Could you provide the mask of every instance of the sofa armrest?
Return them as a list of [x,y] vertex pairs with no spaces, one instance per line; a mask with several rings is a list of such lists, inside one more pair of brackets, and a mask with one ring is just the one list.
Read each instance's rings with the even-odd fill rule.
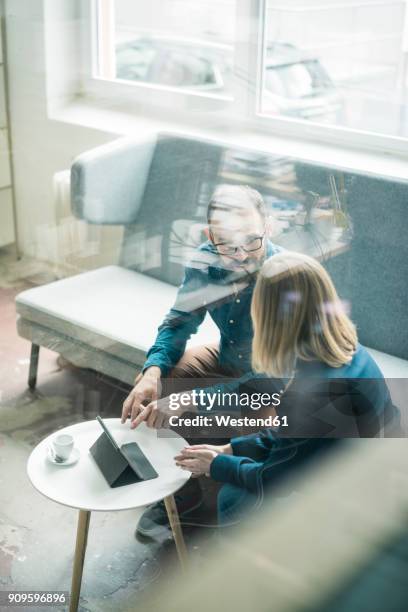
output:
[[156,143],[156,134],[139,140],[132,138],[121,138],[105,145],[96,148],[82,154],[75,159],[71,168],[71,204],[74,215],[90,223],[101,224],[128,225],[135,222],[141,203]]

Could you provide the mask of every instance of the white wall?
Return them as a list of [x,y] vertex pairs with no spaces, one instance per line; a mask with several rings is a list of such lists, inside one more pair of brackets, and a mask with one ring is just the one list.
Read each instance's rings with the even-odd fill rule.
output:
[[[8,131],[6,107],[5,92],[5,84],[4,61],[2,53],[2,33],[0,28],[0,247],[14,242],[14,229],[10,167],[10,159],[8,143]],[[0,4],[0,15],[3,19],[2,8]]]
[[[56,172],[69,168],[74,157],[84,151],[116,138],[116,134],[72,125],[50,119],[48,115],[48,108],[62,96],[60,84],[54,71],[63,69],[67,50],[63,48],[63,29],[75,27],[74,1],[70,0],[52,0],[56,20],[51,29],[61,40],[61,57],[52,56],[47,64],[45,57],[45,37],[43,14],[44,7],[42,0],[7,0],[6,5],[11,122],[19,244],[22,253],[50,261],[57,261],[58,227],[53,188],[53,177]],[[89,232],[103,241],[105,229],[91,228]],[[55,78],[51,79],[53,69]]]

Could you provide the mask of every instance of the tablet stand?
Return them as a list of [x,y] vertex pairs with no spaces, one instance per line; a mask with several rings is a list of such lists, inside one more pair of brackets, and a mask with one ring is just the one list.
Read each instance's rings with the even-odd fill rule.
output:
[[117,449],[111,441],[107,434],[103,432],[91,447],[90,452],[110,487],[117,487],[147,480],[157,477],[157,474],[153,467],[142,452],[139,446],[135,443],[124,444],[121,449]]

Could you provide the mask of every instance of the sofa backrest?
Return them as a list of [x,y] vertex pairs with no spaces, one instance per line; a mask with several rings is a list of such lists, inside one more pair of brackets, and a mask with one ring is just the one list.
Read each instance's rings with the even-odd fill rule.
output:
[[384,179],[347,171],[330,166],[307,163],[300,160],[243,148],[235,148],[219,143],[167,134],[163,134],[139,141],[122,139],[83,155],[75,161],[72,171],[72,201],[75,214],[93,223],[112,223],[125,225],[120,264],[174,285],[181,283],[184,266],[202,239],[208,201],[215,187],[223,183],[246,184],[260,190],[272,217],[272,240],[288,248],[318,256],[332,275],[342,298],[350,302],[352,318],[357,325],[361,342],[373,348],[408,359],[408,310],[406,300],[408,280],[408,243],[405,223],[408,200],[408,182]]
[[215,186],[219,180],[219,170],[223,149],[221,145],[192,139],[169,136],[159,136],[157,141],[136,222],[126,227],[121,260],[122,265],[140,270],[158,279],[176,285],[182,280],[184,264],[190,257],[191,249],[202,241],[200,229],[204,226],[208,201]]

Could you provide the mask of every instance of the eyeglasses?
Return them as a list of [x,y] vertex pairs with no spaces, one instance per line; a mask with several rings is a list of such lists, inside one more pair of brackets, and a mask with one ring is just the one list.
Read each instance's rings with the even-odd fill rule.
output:
[[238,246],[229,245],[228,243],[222,243],[214,244],[220,254],[227,255],[235,255],[240,248],[247,253],[254,252],[260,249],[262,246],[265,235],[265,233],[261,236],[255,237],[246,242],[244,245]]

